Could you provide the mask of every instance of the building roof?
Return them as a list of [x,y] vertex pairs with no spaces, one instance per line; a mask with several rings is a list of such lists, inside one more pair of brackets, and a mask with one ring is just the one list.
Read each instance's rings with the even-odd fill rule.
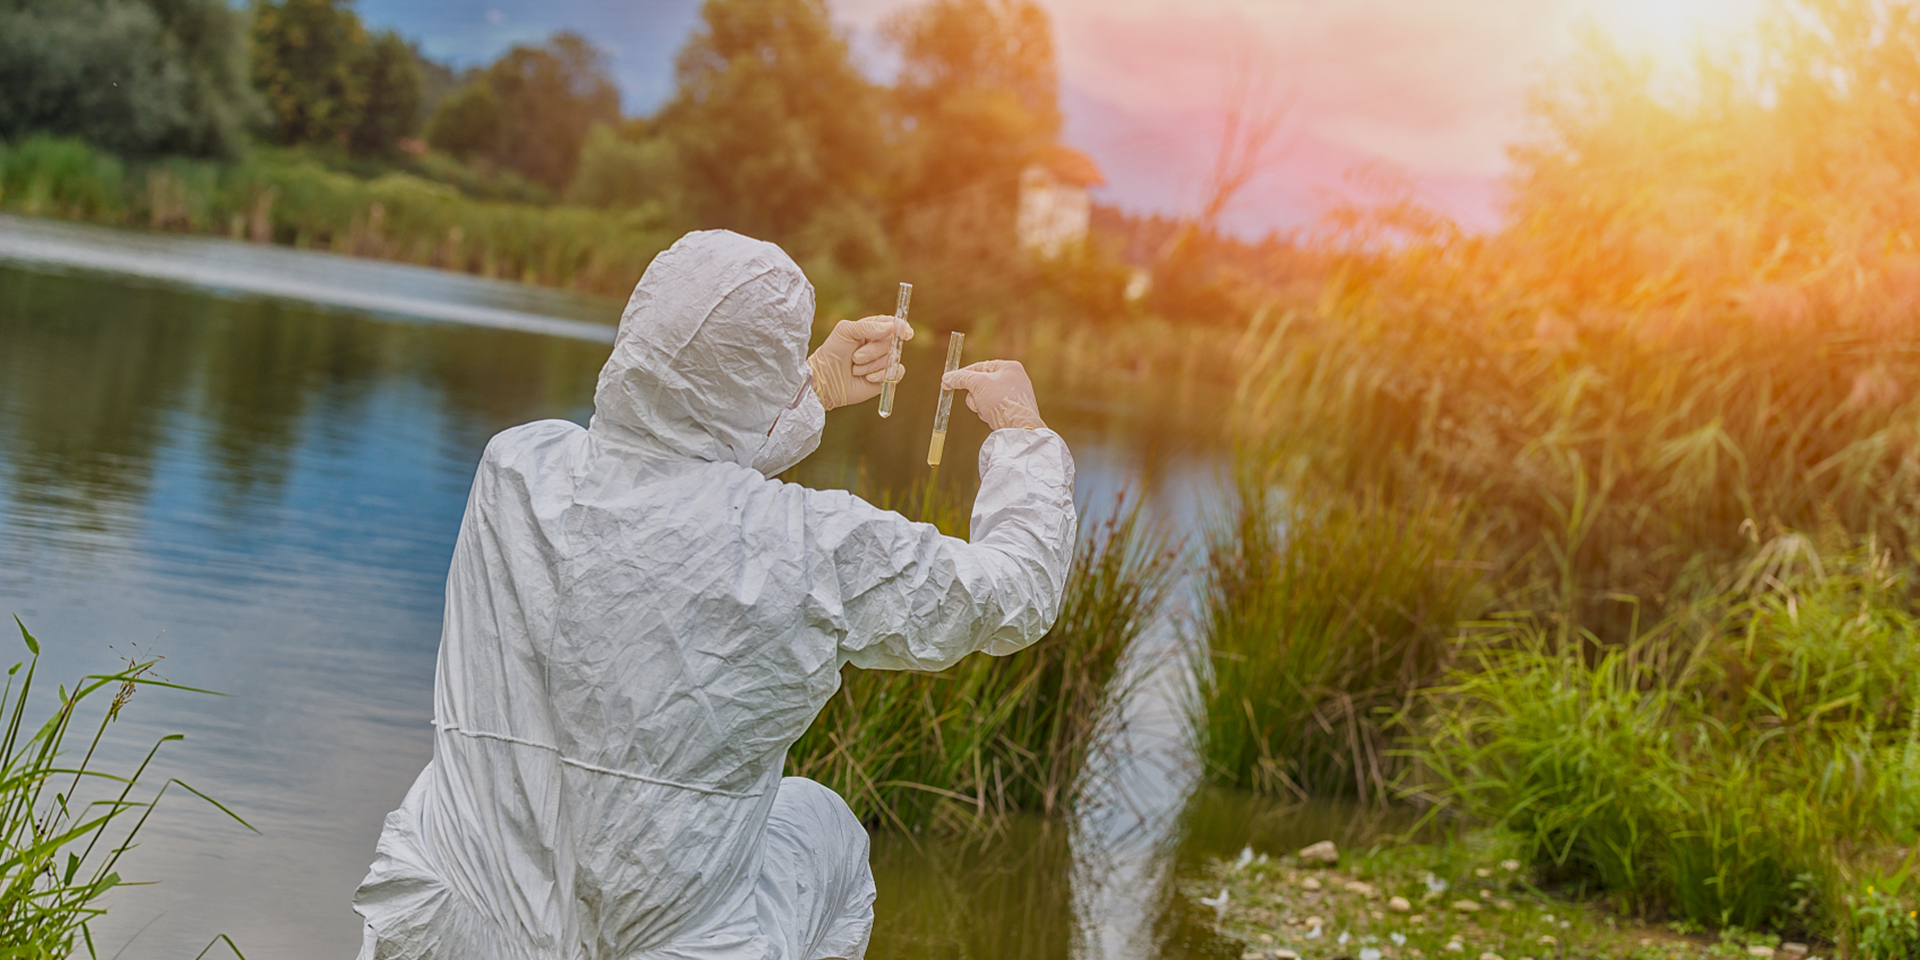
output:
[[1104,184],[1104,177],[1095,162],[1084,153],[1062,145],[1052,145],[1043,152],[1036,164],[1044,169],[1057,180],[1070,185],[1082,187],[1092,187]]

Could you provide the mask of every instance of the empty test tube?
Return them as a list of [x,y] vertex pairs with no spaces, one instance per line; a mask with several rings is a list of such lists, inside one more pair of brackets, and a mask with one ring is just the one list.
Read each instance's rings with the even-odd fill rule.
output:
[[[901,351],[901,341],[897,335],[892,343],[887,377],[882,386],[878,412],[880,417],[887,418],[892,415],[897,382],[892,372],[899,367]],[[899,284],[895,318],[902,321],[907,319],[912,290],[912,284],[903,282]]]
[[944,384],[944,374],[959,369],[961,353],[965,335],[958,332],[950,333],[949,343],[928,454],[928,466],[937,467],[941,462],[946,439],[953,394],[953,390]]

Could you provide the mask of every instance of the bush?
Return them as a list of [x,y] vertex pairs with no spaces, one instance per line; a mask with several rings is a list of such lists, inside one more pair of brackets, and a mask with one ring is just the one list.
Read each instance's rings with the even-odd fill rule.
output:
[[244,146],[245,128],[259,108],[246,82],[244,17],[221,0],[18,0],[0,10],[0,139],[22,139],[37,133],[80,137],[113,151],[134,155],[169,153],[232,157]]
[[1889,554],[1866,549],[1824,564],[1803,538],[1787,535],[1760,551],[1728,594],[1627,644],[1590,656],[1581,640],[1525,619],[1495,626],[1449,685],[1431,691],[1413,755],[1423,764],[1423,794],[1455,812],[1507,828],[1521,837],[1528,860],[1544,878],[1607,893],[1625,910],[1678,916],[1699,924],[1842,936],[1848,912],[1839,891],[1893,842],[1913,843],[1915,803],[1920,803],[1920,630],[1904,572],[1894,570]]

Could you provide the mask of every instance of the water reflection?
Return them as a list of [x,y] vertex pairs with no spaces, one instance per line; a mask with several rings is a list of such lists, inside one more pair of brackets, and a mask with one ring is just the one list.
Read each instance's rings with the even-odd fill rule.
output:
[[[488,437],[506,426],[545,416],[585,421],[604,344],[509,330],[399,323],[279,301],[217,297],[131,281],[0,268],[0,612],[19,613],[49,644],[48,670],[62,677],[108,665],[107,645],[139,641],[164,655],[171,680],[230,692],[224,699],[147,691],[129,708],[111,765],[167,731],[189,736],[163,756],[162,776],[180,773],[241,811],[264,832],[257,838],[193,804],[176,804],[153,821],[125,873],[161,884],[125,891],[96,931],[103,956],[192,956],[216,931],[231,934],[251,956],[313,958],[349,955],[359,936],[348,898],[367,866],[381,822],[430,753],[429,702],[444,575],[474,465]],[[1180,634],[1169,623],[1129,656],[1137,689],[1091,769],[1091,801],[1074,824],[1022,820],[985,844],[882,835],[873,860],[883,895],[872,957],[1199,957],[1220,949],[1177,910],[1170,887],[1177,819],[1193,775],[1179,738]],[[1165,410],[1083,394],[1051,414],[1076,451],[1082,500],[1099,504],[1129,485],[1162,516],[1189,522],[1214,470],[1194,432],[1147,429]],[[859,410],[832,413],[825,444],[798,472],[812,484],[899,487],[921,476],[934,389],[903,388],[900,414],[886,422]],[[971,463],[986,430],[972,417],[956,417],[942,485],[968,496],[975,481]],[[441,279],[438,297],[494,297],[492,287],[469,288]],[[926,337],[918,369],[926,370],[939,345]],[[310,281],[332,268],[301,262]]]

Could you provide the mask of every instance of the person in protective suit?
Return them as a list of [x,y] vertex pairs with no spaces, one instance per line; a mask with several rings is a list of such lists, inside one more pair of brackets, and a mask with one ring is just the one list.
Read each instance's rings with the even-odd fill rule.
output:
[[837,690],[841,668],[939,670],[976,651],[1005,655],[1038,640],[1057,616],[1076,532],[1072,460],[1064,441],[1040,421],[1031,385],[1017,363],[990,360],[947,375],[993,430],[982,446],[970,541],[947,536],[841,491],[813,490],[771,479],[817,447],[826,409],[873,398],[888,370],[890,338],[912,333],[892,317],[842,322],[809,358],[814,290],[779,247],[718,230],[687,235],[651,263],[624,310],[612,355],[599,375],[591,426],[541,420],[494,436],[480,461],[450,566],[434,696],[435,754],[386,824],[354,906],[366,923],[361,960],[604,960],[861,958],[870,937],[874,891],[865,832],[842,799],[816,782],[781,775],[786,752]]

